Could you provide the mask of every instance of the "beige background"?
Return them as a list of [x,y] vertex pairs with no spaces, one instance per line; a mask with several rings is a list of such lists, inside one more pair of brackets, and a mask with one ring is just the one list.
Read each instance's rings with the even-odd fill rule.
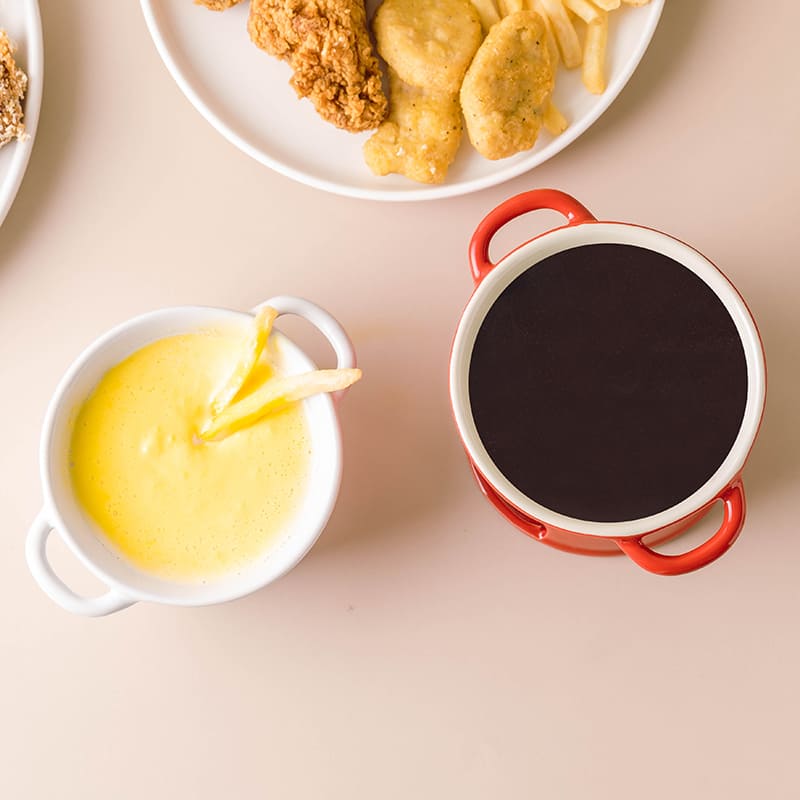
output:
[[[5,798],[428,798],[797,798],[800,794],[796,755],[800,686],[797,379],[798,335],[797,207],[800,196],[796,38],[800,13],[794,1],[670,0],[651,49],[623,95],[589,133],[548,164],[510,184],[460,199],[405,206],[373,204],[320,194],[263,169],[230,146],[191,108],[160,63],[136,3],[43,0],[47,81],[39,136],[21,193],[0,233],[0,479],[5,514],[0,557],[0,797]],[[478,495],[448,414],[446,367],[451,335],[471,289],[464,251],[480,216],[514,192],[554,185],[573,193],[598,215],[659,227],[697,246],[722,266],[747,298],[763,332],[771,374],[766,419],[746,475],[751,514],[742,537],[726,558],[702,572],[674,580],[648,576],[623,559],[594,560],[553,552],[509,528]],[[272,293],[307,294],[340,317],[356,341],[366,376],[343,407],[346,472],[340,503],[319,545],[295,571],[265,591],[229,605],[192,611],[141,605],[105,620],[86,620],[63,613],[36,588],[23,562],[24,532],[40,506],[36,443],[45,406],[59,376],[79,350],[109,326],[153,307],[191,302],[247,307]],[[82,590],[95,586],[62,548],[52,548],[61,573]],[[509,226],[499,244],[508,246],[552,221],[544,214]],[[324,360],[323,345],[298,327],[296,335]]]

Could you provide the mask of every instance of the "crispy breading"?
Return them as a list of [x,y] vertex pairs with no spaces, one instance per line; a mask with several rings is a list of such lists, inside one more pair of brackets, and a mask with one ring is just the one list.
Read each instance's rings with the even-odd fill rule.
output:
[[193,0],[196,4],[204,6],[210,10],[217,11],[223,11],[241,2],[241,0]]
[[289,62],[294,71],[291,84],[299,96],[309,98],[322,118],[342,129],[354,132],[376,128],[386,115],[387,101],[383,91],[379,64],[372,47],[366,22],[366,14],[363,0],[252,0],[248,28],[252,40],[260,48]]
[[461,104],[469,137],[475,149],[488,159],[501,159],[534,146],[542,124],[544,108],[553,90],[554,76],[546,40],[545,23],[539,15],[530,11],[522,11],[510,15],[494,25],[478,50],[466,74],[460,93]]
[[482,40],[482,28],[478,12],[469,0],[384,0],[376,13],[373,23],[379,53],[407,84],[418,87],[441,92],[457,93],[469,65]]
[[21,139],[25,137],[22,103],[27,86],[27,77],[21,69],[16,65],[13,55],[15,49],[4,31],[0,29],[0,147],[8,143],[13,139]]
[[449,167],[455,158],[462,137],[462,121],[458,95],[454,93],[443,93],[412,87],[401,80],[395,71],[390,69],[390,94],[389,117],[364,145],[364,157],[369,168],[377,175],[400,173],[418,182],[436,184],[444,181]]

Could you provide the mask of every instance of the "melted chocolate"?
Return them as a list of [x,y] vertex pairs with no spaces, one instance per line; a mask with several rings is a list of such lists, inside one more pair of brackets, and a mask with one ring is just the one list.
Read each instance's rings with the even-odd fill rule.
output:
[[748,383],[744,351],[731,316],[713,291],[695,274],[669,257],[640,247],[618,244],[592,244],[560,252],[532,266],[503,291],[484,319],[474,344],[469,373],[469,392],[474,420],[483,444],[498,468],[518,490],[542,505],[573,518],[604,522],[631,520],[663,511],[689,496],[709,479],[730,451],[743,420]]

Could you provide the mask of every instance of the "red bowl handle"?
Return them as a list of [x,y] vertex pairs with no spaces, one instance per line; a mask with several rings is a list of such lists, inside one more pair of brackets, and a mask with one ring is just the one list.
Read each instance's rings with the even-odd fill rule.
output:
[[496,265],[489,260],[489,246],[492,239],[499,229],[516,217],[532,211],[544,209],[554,210],[564,215],[569,225],[596,221],[595,217],[580,203],[573,197],[561,191],[550,189],[537,189],[520,194],[505,201],[488,214],[477,227],[470,242],[469,257],[473,279],[477,285]]
[[642,542],[641,538],[627,539],[616,539],[617,544],[625,555],[645,570],[660,575],[671,576],[683,574],[702,568],[722,556],[731,546],[738,536],[744,523],[746,508],[743,486],[741,481],[737,481],[724,491],[720,497],[724,505],[724,519],[719,529],[708,541],[685,553],[677,555],[666,555],[655,552]]
[[502,516],[513,525],[529,536],[540,541],[546,537],[547,531],[545,526],[529,518],[505,502],[490,485],[470,460],[470,465],[482,493]]

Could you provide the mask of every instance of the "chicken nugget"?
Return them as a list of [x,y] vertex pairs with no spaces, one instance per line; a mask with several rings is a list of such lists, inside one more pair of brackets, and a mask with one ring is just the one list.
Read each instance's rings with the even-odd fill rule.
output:
[[460,93],[461,104],[470,141],[479,153],[488,159],[501,159],[531,148],[535,143],[542,125],[544,108],[553,90],[554,75],[546,40],[545,23],[539,15],[530,11],[522,11],[510,15],[494,25],[478,50],[465,76]]
[[385,0],[376,13],[373,23],[379,53],[407,84],[427,90],[457,94],[470,61],[481,43],[482,29],[479,15],[470,0]]
[[462,118],[457,94],[436,92],[411,86],[402,81],[396,73],[390,69],[390,100],[389,117],[364,145],[364,158],[369,167],[377,176],[398,173],[422,183],[435,184],[444,182],[449,167],[456,155],[462,137]]
[[210,10],[217,11],[223,11],[241,2],[241,0],[195,0],[196,5],[202,5]]

